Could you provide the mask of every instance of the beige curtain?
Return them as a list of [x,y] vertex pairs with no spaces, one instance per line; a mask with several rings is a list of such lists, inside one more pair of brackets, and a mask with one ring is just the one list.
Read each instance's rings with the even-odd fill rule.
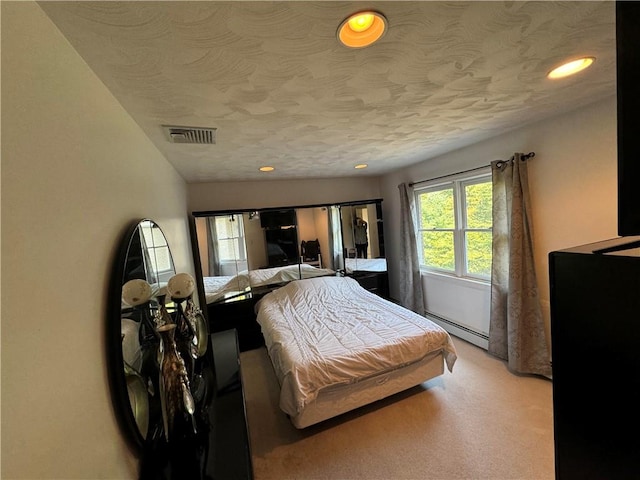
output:
[[489,343],[488,352],[508,362],[509,369],[514,372],[550,376],[551,370],[539,298],[534,262],[531,224],[531,205],[528,186],[527,156],[516,153],[511,161],[492,162],[493,200],[493,251]]
[[415,213],[415,205],[413,188],[404,183],[398,185],[400,197],[401,231],[400,258],[400,277],[399,282],[400,298],[399,300],[401,305],[421,315],[425,314],[424,299],[419,263],[416,234],[417,229],[415,224],[417,216]]
[[218,276],[222,275],[219,254],[219,249],[217,244],[218,240],[215,217],[207,217],[208,234],[207,237],[208,259],[208,276]]
[[337,271],[344,268],[343,250],[342,245],[341,230],[340,211],[338,206],[329,206],[328,211],[329,251],[334,253],[329,259],[328,265],[325,265],[325,268],[329,268]]

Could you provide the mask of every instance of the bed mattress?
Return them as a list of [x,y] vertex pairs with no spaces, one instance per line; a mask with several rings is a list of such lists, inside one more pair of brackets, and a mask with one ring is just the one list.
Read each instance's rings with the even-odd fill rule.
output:
[[345,258],[345,268],[347,273],[352,273],[356,271],[381,272],[387,272],[387,263],[385,258],[366,259],[364,258]]
[[322,277],[293,282],[265,296],[257,305],[257,321],[261,326],[268,352],[281,388],[280,408],[293,418],[300,418],[307,407],[313,404],[321,393],[359,384],[374,383],[384,376],[422,362],[427,363],[436,356],[443,360],[451,372],[456,359],[456,352],[449,334],[438,325],[419,315],[367,291],[349,277]]
[[203,277],[206,302],[208,304],[245,292],[252,287],[257,287],[274,285],[300,279],[310,278],[318,276],[334,275],[335,271],[323,268],[319,268],[306,264],[294,265],[253,270],[248,271],[244,270],[236,275],[230,276]]
[[207,304],[212,303],[225,298],[225,296],[235,293],[239,293],[245,290],[249,287],[249,282],[247,276],[237,275],[232,276],[203,277],[203,281],[206,301]]
[[253,270],[243,273],[249,276],[249,282],[252,287],[264,286],[312,277],[320,276],[335,275],[334,271],[329,269],[319,268],[304,263],[299,264]]

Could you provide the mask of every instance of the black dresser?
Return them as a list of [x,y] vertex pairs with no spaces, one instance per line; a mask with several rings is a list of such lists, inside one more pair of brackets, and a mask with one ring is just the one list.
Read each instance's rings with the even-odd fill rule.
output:
[[214,428],[215,448],[210,451],[212,458],[209,473],[212,479],[252,479],[253,475],[248,427],[246,415],[243,386],[240,365],[237,335],[236,330],[227,330],[211,334],[212,346],[214,356],[217,393],[214,405]]
[[207,305],[207,310],[209,326],[209,331],[214,333],[221,332],[231,329],[236,329],[238,337],[239,351],[245,351],[255,349],[264,345],[264,339],[261,332],[261,328],[256,319],[255,307],[257,302],[267,293],[272,289],[267,289],[261,291],[257,290],[228,300]]
[[197,434],[187,436],[176,441],[168,443],[160,439],[156,442],[150,442],[146,445],[141,459],[140,480],[252,480],[253,476],[249,431],[247,421],[236,331],[232,329],[215,333],[210,336],[214,366],[211,377],[207,380],[213,385],[213,398],[206,410],[206,415],[198,423]]
[[557,480],[616,480],[640,478],[640,439],[637,430],[640,425],[640,356],[637,351],[640,340],[640,248],[598,254],[599,250],[628,242],[623,238],[550,253],[549,258],[551,294],[551,317],[555,461]]
[[386,299],[389,299],[389,287],[388,272],[379,272],[357,271],[348,275],[357,281],[362,287]]

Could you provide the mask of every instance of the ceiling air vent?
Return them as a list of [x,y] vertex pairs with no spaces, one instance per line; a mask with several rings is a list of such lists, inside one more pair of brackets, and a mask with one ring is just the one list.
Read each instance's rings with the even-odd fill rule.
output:
[[187,127],[175,126],[163,126],[168,139],[171,143],[182,144],[216,144],[216,128]]

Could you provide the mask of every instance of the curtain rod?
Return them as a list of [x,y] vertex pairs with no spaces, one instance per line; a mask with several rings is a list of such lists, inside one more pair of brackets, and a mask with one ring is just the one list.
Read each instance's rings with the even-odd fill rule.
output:
[[[492,162],[490,164],[466,170],[458,172],[436,177],[432,178],[410,183],[408,185],[411,187],[415,185],[445,178],[484,169],[491,166]],[[527,160],[530,158],[535,157],[535,152],[530,152],[527,154],[523,154],[521,157],[522,160]],[[508,160],[498,160],[497,162],[512,162],[514,157],[512,157]]]

